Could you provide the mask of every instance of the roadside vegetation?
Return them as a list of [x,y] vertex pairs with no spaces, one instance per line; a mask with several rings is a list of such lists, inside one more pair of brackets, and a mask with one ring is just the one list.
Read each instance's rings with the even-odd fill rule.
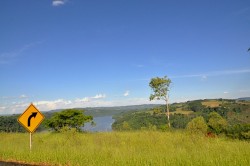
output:
[[[174,103],[170,105],[170,117],[171,129],[167,124],[167,119],[165,113],[165,105],[148,110],[134,111],[124,113],[114,116],[115,120],[112,126],[113,130],[117,131],[132,130],[156,130],[163,131],[181,129],[187,129],[188,124],[192,122],[193,119],[200,117],[204,119],[204,124],[208,126],[205,134],[216,136],[224,135],[231,138],[237,139],[241,139],[250,140],[250,101],[237,100],[217,99],[207,100],[200,100],[190,101],[182,103]],[[196,128],[200,127],[201,123],[193,123],[196,124]],[[190,132],[190,126],[189,129]]]
[[58,133],[35,133],[33,136],[33,144],[31,153],[29,150],[29,133],[0,133],[0,160],[8,161],[20,161],[18,162],[46,165],[65,165],[69,166],[86,165],[98,165],[102,166],[109,165],[132,165],[157,165],[161,166],[166,165],[200,165],[204,166],[219,165],[250,165],[250,143],[247,141],[234,140],[225,138],[212,138],[197,134],[193,135],[186,132],[178,131],[171,132],[149,131],[110,132],[98,133],[80,133],[74,130]]

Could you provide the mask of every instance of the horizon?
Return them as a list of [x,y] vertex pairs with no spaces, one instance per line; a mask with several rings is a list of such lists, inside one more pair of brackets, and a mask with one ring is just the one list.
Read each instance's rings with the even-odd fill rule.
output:
[[[140,106],[149,105],[165,105],[165,103],[160,103],[156,104],[150,103],[149,104],[145,104],[131,105],[125,105],[109,106],[98,106],[94,107],[96,106],[90,107],[80,107],[64,108],[59,108],[50,110],[40,111],[45,113],[48,112],[60,110],[73,109],[81,109],[98,108],[107,108],[124,107]],[[221,100],[219,99],[226,100],[240,100],[246,98],[250,98],[250,97],[242,97],[233,99],[225,98],[213,98],[197,99],[185,101],[175,102],[169,103],[169,105],[176,104],[184,103],[192,101],[203,100],[203,101],[206,100]],[[22,112],[18,113],[10,114],[1,114],[0,112],[0,116],[17,115],[22,114]],[[31,104],[35,105],[37,107],[34,103],[26,103],[27,105],[27,107]],[[247,99],[246,101],[248,101]],[[25,111],[24,109],[23,111]]]
[[186,2],[166,1],[121,1],[113,0],[105,2],[100,0],[92,1],[72,0],[20,1],[0,1],[0,19],[2,23],[0,33],[0,114],[18,114],[24,111],[32,101],[40,111],[47,111],[55,109],[123,106],[149,104],[162,104],[162,101],[148,101],[151,90],[148,84],[151,78],[167,76],[172,80],[170,95],[170,103],[181,102],[202,99],[215,99],[222,98],[235,99],[250,96],[250,45],[250,1],[246,0],[238,1],[218,1],[212,0]]

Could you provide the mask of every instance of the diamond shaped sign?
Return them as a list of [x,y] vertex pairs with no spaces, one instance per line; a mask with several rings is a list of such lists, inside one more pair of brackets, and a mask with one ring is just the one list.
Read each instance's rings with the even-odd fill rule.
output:
[[33,133],[41,123],[43,121],[44,117],[44,115],[31,103],[30,105],[23,113],[18,119],[18,122],[26,128],[26,130],[30,132],[31,133]]

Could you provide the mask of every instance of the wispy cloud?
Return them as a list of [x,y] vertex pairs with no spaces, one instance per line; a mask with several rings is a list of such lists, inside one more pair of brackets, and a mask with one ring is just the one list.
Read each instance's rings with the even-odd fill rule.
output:
[[41,43],[43,42],[32,42],[34,43],[27,44],[18,49],[13,51],[0,53],[0,64],[7,64],[16,58],[17,58],[22,55],[22,54],[36,45]]
[[143,68],[145,66],[141,64],[137,64],[136,67],[139,68]]
[[68,1],[66,0],[53,0],[52,2],[52,6],[59,6],[63,5]]
[[185,78],[200,77],[204,79],[207,79],[208,76],[220,76],[225,75],[240,74],[250,73],[250,69],[237,69],[235,70],[230,70],[214,71],[208,72],[206,73],[196,74],[180,75],[170,76],[170,78]]
[[207,76],[205,75],[204,74],[201,78],[202,82],[203,81],[207,80]]
[[106,94],[97,94],[96,96],[90,98],[96,99],[99,99],[106,98]]
[[[201,79],[203,81],[207,80],[209,77],[220,76],[226,75],[243,74],[250,73],[250,69],[236,69],[234,70],[227,70],[213,71],[201,73],[195,74],[176,75],[171,75],[167,76],[171,79],[174,78],[193,78],[197,77]],[[128,80],[132,82],[133,81],[150,81],[151,78],[140,78],[142,79]]]
[[122,95],[126,97],[129,96],[130,92],[130,91],[127,90],[127,91]]

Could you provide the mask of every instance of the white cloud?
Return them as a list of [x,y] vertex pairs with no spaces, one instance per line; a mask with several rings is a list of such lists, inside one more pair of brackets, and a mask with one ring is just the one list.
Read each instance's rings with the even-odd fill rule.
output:
[[0,113],[2,113],[3,114],[6,108],[7,107],[2,106],[4,107],[0,107]]
[[106,95],[104,94],[98,94],[95,96],[90,98],[95,99],[99,99],[106,98]]
[[67,107],[71,105],[72,103],[72,101],[71,100],[57,99],[58,100],[46,101],[40,101],[34,102],[35,106],[36,104],[38,108],[42,110],[48,110],[57,109],[61,107]]
[[57,6],[64,5],[66,2],[66,0],[53,0],[52,2],[52,6]]
[[207,76],[205,75],[204,74],[201,78],[202,82],[203,81],[207,80]]
[[226,91],[222,93],[227,94],[230,93]]
[[[106,100],[98,98],[88,97],[84,97],[86,98],[71,100],[62,99],[52,100],[48,100],[34,101],[33,104],[41,111],[48,111],[56,109],[78,108],[95,107],[103,107],[122,106],[132,105],[151,104],[161,104],[164,102],[156,100],[150,102],[148,98],[129,98],[121,100]],[[0,105],[0,114],[14,114],[21,113],[27,109],[27,107],[31,104],[28,102],[15,102],[17,103],[12,103],[8,105]],[[99,97],[102,96],[106,96],[104,95],[95,95]]]
[[241,92],[250,92],[250,89],[243,89],[245,90],[242,89],[238,91]]
[[18,97],[20,98],[28,98],[28,96],[24,94],[23,94]]
[[85,97],[81,99],[76,99],[75,102],[89,102],[89,98],[87,97]]
[[130,91],[127,90],[127,91],[122,95],[126,97],[129,96]]

